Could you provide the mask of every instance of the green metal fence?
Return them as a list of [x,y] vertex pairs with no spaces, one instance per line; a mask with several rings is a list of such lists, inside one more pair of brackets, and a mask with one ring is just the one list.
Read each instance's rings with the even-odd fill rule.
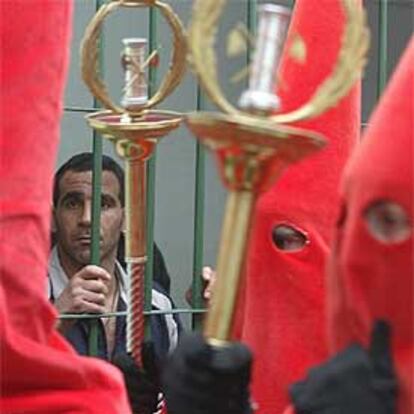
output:
[[[204,263],[203,252],[205,236],[205,205],[206,191],[205,187],[206,161],[206,155],[203,148],[197,143],[195,147],[195,164],[194,217],[189,225],[193,225],[193,258],[192,262],[193,278],[191,286],[193,293],[193,307],[188,309],[182,308],[177,309],[173,312],[183,314],[188,313],[192,315],[192,329],[199,329],[203,311],[201,272]],[[365,6],[379,17],[377,22],[371,20],[371,25],[375,27],[373,31],[374,38],[372,43],[375,49],[373,54],[377,56],[375,65],[376,75],[376,99],[378,99],[386,83],[389,72],[388,45],[391,30],[395,29],[396,22],[390,22],[389,15],[390,2],[394,7],[399,4],[405,7],[405,0],[365,0]],[[148,248],[148,263],[145,276],[146,288],[145,314],[158,314],[163,312],[151,310],[152,267],[156,194],[155,178],[157,154],[155,153],[148,166],[148,222],[147,226]],[[102,138],[95,134],[93,138],[92,149],[94,153],[92,230],[92,247],[91,264],[99,264],[99,233],[100,219]],[[153,9],[148,9],[148,33],[150,52],[156,48],[158,43],[157,35],[158,27],[157,11]],[[246,25],[250,32],[254,33],[256,25],[256,18],[257,0],[239,1],[246,9]],[[97,341],[96,316],[88,315],[64,315],[63,318],[91,318],[90,355],[97,355]],[[99,105],[94,101],[93,107],[69,106],[65,108],[65,113],[77,113],[82,115],[95,111]],[[205,99],[200,87],[196,84],[196,100],[195,107],[187,110],[202,110],[206,105]],[[149,72],[149,95],[153,92],[159,75],[156,68],[150,67]],[[104,0],[90,0],[95,2],[95,11],[100,7]],[[126,314],[123,312],[114,312],[103,316],[110,317]],[[103,54],[105,50],[105,39],[101,39]],[[293,0],[285,0],[284,4],[294,4]],[[250,49],[247,53],[247,62],[250,57]],[[365,77],[375,76],[368,72]],[[372,106],[372,102],[365,105]]]

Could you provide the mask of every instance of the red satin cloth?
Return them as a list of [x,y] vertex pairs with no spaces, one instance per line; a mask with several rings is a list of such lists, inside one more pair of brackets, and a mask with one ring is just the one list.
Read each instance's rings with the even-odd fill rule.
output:
[[1,276],[0,293],[1,402],[1,412],[6,414],[85,413],[130,414],[121,373],[109,364],[93,359],[79,357],[54,329],[56,314],[45,295],[46,274],[49,240],[51,186],[58,142],[63,91],[68,61],[68,49],[71,27],[72,4],[65,0],[45,0],[41,1],[11,0],[1,2],[1,42],[2,46],[1,67],[0,215],[0,272]]
[[[360,90],[359,85],[335,107],[316,119],[301,123],[296,125],[324,134],[329,143],[326,149],[288,169],[272,189],[260,198],[256,209],[247,264],[247,278],[243,309],[237,316],[238,334],[251,348],[255,356],[252,387],[253,398],[259,405],[258,414],[280,414],[289,402],[288,386],[305,375],[308,368],[327,357],[325,314],[324,270],[339,202],[338,190],[340,175],[349,154],[359,136],[360,120]],[[339,49],[344,17],[339,1],[325,0],[298,0],[295,7],[289,35],[288,46],[298,33],[307,44],[307,59],[305,64],[298,63],[285,53],[280,68],[280,86],[278,92],[282,100],[284,112],[294,109],[308,100],[321,82],[331,71]],[[279,250],[272,242],[272,229],[279,224],[290,225],[306,233],[310,242],[302,251],[290,253]]]
[[[343,222],[338,229],[329,278],[330,336],[332,350],[336,352],[354,341],[367,345],[373,321],[383,319],[391,325],[393,354],[399,379],[399,414],[410,414],[414,412],[414,344],[414,246],[413,242],[414,200],[414,36],[371,119],[360,149],[351,160],[345,176],[343,190]],[[412,236],[405,240],[391,245],[378,241],[371,234],[363,217],[365,209],[373,203],[380,200],[392,201],[402,207],[409,216]]]

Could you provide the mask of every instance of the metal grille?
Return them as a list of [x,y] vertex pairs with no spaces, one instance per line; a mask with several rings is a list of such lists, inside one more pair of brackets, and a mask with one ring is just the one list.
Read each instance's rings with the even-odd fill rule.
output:
[[[190,280],[179,280],[181,287],[173,289],[172,295],[178,303],[178,308],[174,312],[182,315],[191,314],[191,321],[186,322],[194,329],[199,329],[203,310],[201,272],[206,259],[211,261],[215,253],[213,246],[215,241],[211,234],[219,225],[220,211],[214,211],[215,216],[211,218],[211,206],[220,205],[224,193],[214,175],[214,169],[208,156],[200,145],[193,141],[192,156],[182,161],[186,172],[180,169],[180,174],[193,174],[195,187],[189,190],[193,198],[192,215],[187,216],[182,230],[191,239],[192,255],[183,255],[184,267],[192,270]],[[77,52],[79,41],[88,20],[104,1],[100,0],[89,0],[85,3],[78,0],[75,4],[75,22],[71,72],[66,97],[65,118],[62,129],[63,140],[60,155],[60,161],[64,161],[73,153],[85,150],[92,145],[95,163],[93,174],[92,251],[92,264],[99,264],[99,233],[101,170],[100,162],[104,148],[103,140],[93,132],[88,130],[83,120],[85,113],[94,112],[98,106],[96,101],[87,106],[82,103],[87,101],[85,89],[81,83],[78,69]],[[365,0],[364,4],[368,11],[369,21],[372,31],[372,44],[369,63],[363,83],[363,128],[368,116],[383,90],[389,76],[412,31],[412,19],[414,8],[411,0]],[[160,200],[156,176],[157,164],[161,160],[156,152],[148,167],[148,263],[146,271],[146,289],[145,314],[163,313],[159,311],[151,311],[151,290],[154,232],[156,232],[156,209]],[[187,91],[183,99],[182,111],[200,110],[209,107],[198,85],[185,78]],[[257,0],[229,0],[230,6],[239,13],[250,32],[254,33],[256,17]],[[155,9],[147,10],[147,15],[139,22],[144,22],[151,51],[159,46],[159,38],[158,34],[164,23],[158,17]],[[191,0],[169,1],[187,24],[192,4]],[[167,253],[166,260],[173,283],[175,278],[183,278],[179,266],[171,268],[171,262],[181,263],[174,250],[169,250],[174,253],[175,259]],[[101,47],[104,55],[101,64],[104,77],[108,60],[105,55],[113,44],[109,40],[111,35],[105,32],[101,40]],[[186,308],[183,304],[183,288],[191,285],[193,292],[193,308]],[[150,68],[149,79],[149,95],[153,91],[159,77],[158,69]],[[97,341],[96,328],[91,328],[90,355],[97,355]],[[165,247],[174,242],[174,235],[161,236]],[[77,147],[73,134],[82,135],[82,148]],[[91,315],[65,315],[64,318],[91,318]],[[123,19],[127,17],[120,15],[115,23],[124,27]],[[282,0],[278,2],[293,6],[294,0]],[[170,213],[169,207],[161,204],[162,213]],[[244,59],[246,64],[252,51],[248,50]],[[171,146],[164,149],[161,145],[157,152],[171,150]],[[208,238],[210,249],[206,255],[206,242]],[[111,52],[111,56],[119,55],[119,49]],[[112,313],[105,316],[117,316],[125,313]],[[224,39],[225,33],[221,33],[218,39]],[[183,177],[171,177],[171,180],[179,180]],[[215,199],[215,190],[218,190],[219,198]],[[107,81],[111,89],[111,76]],[[189,85],[193,95],[188,95]],[[165,107],[172,109],[167,101]],[[187,196],[187,201],[191,203],[191,198]],[[88,140],[85,135],[94,138]],[[161,52],[167,54],[167,49]],[[182,245],[184,251],[187,245]],[[170,156],[164,155],[164,159]]]

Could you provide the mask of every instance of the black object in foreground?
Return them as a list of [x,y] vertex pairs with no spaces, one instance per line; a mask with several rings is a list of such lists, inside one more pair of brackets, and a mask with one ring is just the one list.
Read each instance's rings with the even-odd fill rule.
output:
[[390,328],[385,322],[379,321],[374,326],[369,350],[365,350],[359,345],[352,345],[325,363],[315,368],[311,369],[306,379],[293,385],[290,392],[297,414],[366,414],[370,413],[381,414],[396,414],[397,382],[393,366],[390,347]]
[[251,414],[251,410],[249,398],[249,386],[251,371],[251,354],[247,347],[240,343],[236,343],[223,347],[211,347],[200,334],[190,334],[183,339],[167,364],[163,377],[164,391],[169,414]]

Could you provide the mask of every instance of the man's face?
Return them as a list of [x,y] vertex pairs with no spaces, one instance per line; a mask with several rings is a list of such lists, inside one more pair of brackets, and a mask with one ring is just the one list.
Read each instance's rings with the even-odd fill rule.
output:
[[[91,217],[92,195],[92,171],[78,172],[68,170],[62,176],[59,185],[60,195],[54,210],[53,223],[60,255],[62,259],[75,268],[81,267],[90,263],[91,241]],[[110,171],[103,171],[102,178],[101,216],[100,239],[100,245],[101,261],[115,259],[119,240],[124,221],[124,210],[119,199],[120,191],[120,184],[115,174]]]

